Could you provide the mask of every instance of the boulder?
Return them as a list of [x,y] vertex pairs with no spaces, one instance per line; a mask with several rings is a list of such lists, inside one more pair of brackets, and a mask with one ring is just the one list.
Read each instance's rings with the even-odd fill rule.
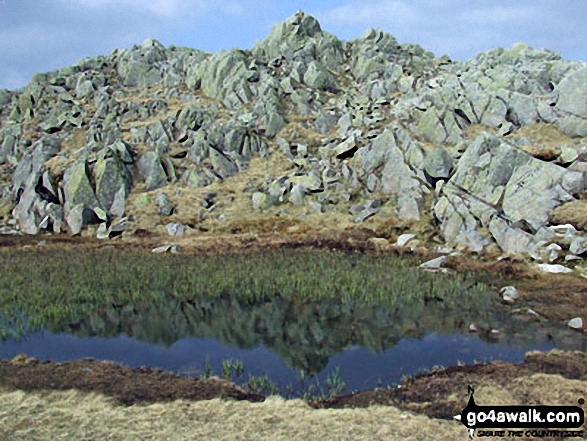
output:
[[158,213],[162,216],[169,216],[173,214],[175,208],[167,195],[163,192],[159,192],[157,196],[155,201],[158,208]]
[[426,173],[431,179],[429,179],[429,183],[434,186],[439,179],[448,179],[454,166],[454,160],[451,154],[443,147],[437,147],[426,153],[424,161],[423,168]]
[[573,329],[578,330],[582,330],[584,326],[584,323],[582,318],[581,317],[577,317],[572,319],[568,322],[568,326]]
[[573,270],[562,265],[558,264],[540,264],[536,266],[541,270],[541,271],[549,273],[558,274],[566,274],[573,273]]
[[[435,213],[441,224],[441,228],[448,242],[468,236],[479,227],[488,228],[494,238],[505,252],[523,253],[527,251],[535,233],[547,224],[550,212],[557,206],[573,199],[573,195],[580,193],[584,187],[584,176],[580,173],[569,171],[552,163],[541,161],[491,135],[482,134],[469,146],[457,164],[455,173],[442,189],[440,198],[435,207]],[[455,211],[461,220],[455,218]]]
[[556,104],[556,110],[568,113],[581,118],[587,118],[587,89],[585,85],[587,84],[587,66],[585,68],[572,72],[563,78],[561,82],[556,87],[554,92],[558,97]]
[[301,184],[297,184],[292,187],[292,188],[290,192],[289,201],[294,205],[295,205],[299,206],[304,204],[305,191],[305,187]]
[[145,190],[150,191],[167,185],[167,176],[161,162],[160,156],[157,152],[151,151],[143,155],[138,162],[138,166],[142,177],[145,181]]
[[198,79],[193,84],[200,88],[207,96],[221,100],[226,107],[233,108],[237,108],[252,100],[254,96],[249,84],[248,77],[249,79],[248,59],[244,52],[236,49],[229,51],[222,51],[209,57],[194,67],[194,71],[191,75]]
[[572,240],[572,241],[569,248],[569,251],[575,255],[579,256],[584,254],[587,253],[587,238],[583,237],[577,237]]
[[185,231],[185,228],[183,224],[179,223],[170,223],[166,225],[166,227],[167,233],[171,236],[183,236]]
[[216,148],[212,147],[210,149],[210,160],[213,168],[216,173],[222,178],[226,178],[235,174],[238,172],[238,167],[222,152]]
[[272,205],[270,197],[266,194],[261,192],[255,192],[252,196],[252,206],[255,211],[266,209]]
[[448,260],[448,256],[441,256],[439,257],[423,263],[420,266],[422,269],[430,271],[438,271],[442,269],[442,268]]
[[95,221],[95,216],[94,212],[82,203],[74,205],[66,202],[64,210],[65,214],[65,219],[70,229],[72,235],[80,234],[82,229],[87,225]]
[[397,238],[396,245],[400,247],[401,247],[405,246],[408,242],[414,238],[415,238],[415,235],[413,234],[402,234]]
[[[396,211],[398,216],[402,219],[411,219],[416,220],[420,219],[423,197],[421,181],[413,168],[406,161],[407,154],[396,143],[393,133],[388,129],[376,137],[370,145],[360,148],[354,156],[354,160],[366,181],[369,191],[398,196]],[[381,170],[376,174],[372,174],[378,170]]]
[[308,67],[303,77],[304,83],[313,88],[334,93],[339,89],[339,85],[333,76],[323,67],[316,62],[312,62]]
[[86,208],[92,209],[99,206],[99,202],[95,194],[90,181],[88,165],[87,161],[80,161],[70,166],[65,172],[63,182],[66,202],[75,207],[81,204]]
[[110,211],[115,201],[117,194],[119,199],[115,208],[117,213],[125,210],[120,205],[121,203],[120,198],[124,198],[129,192],[131,187],[131,178],[124,164],[115,152],[109,147],[98,153],[98,159],[94,167],[94,171],[96,191],[96,195],[101,206],[106,210]]
[[502,288],[501,287],[500,294],[501,294],[504,301],[508,303],[512,303],[519,298],[519,294],[517,289],[513,286],[506,286]]

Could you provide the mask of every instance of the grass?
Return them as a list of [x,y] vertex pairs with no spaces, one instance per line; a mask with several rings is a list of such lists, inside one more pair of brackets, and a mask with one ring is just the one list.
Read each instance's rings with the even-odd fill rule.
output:
[[552,211],[550,215],[550,219],[553,224],[570,224],[580,230],[587,231],[587,200],[573,200],[575,201],[568,202],[559,206]]
[[[225,440],[367,440],[384,439],[389,441],[408,439],[453,440],[466,439],[467,433],[464,427],[456,421],[430,418],[418,412],[419,403],[414,403],[414,411],[404,411],[392,406],[373,405],[366,408],[314,410],[301,400],[285,400],[279,397],[271,397],[260,403],[216,399],[194,402],[184,400],[148,405],[120,406],[113,400],[102,395],[70,391],[52,391],[30,392],[0,390],[0,439],[9,441],[19,439],[93,439],[128,440],[162,439],[173,440],[196,439]],[[505,377],[489,375],[480,376],[475,383],[475,399],[479,405],[575,405],[585,390],[585,380],[569,379],[557,374],[529,373],[523,376]],[[467,399],[466,381],[460,387],[442,394],[443,404],[464,407]]]
[[217,399],[196,402],[180,401],[142,406],[121,407],[102,395],[84,394],[76,391],[31,393],[0,391],[0,438],[7,441],[19,439],[59,439],[162,440],[204,439],[209,440],[319,440],[366,440],[383,439],[393,441],[413,438],[447,440],[463,439],[467,436],[463,426],[453,421],[436,420],[392,407],[374,406],[367,409],[314,410],[301,400],[286,400],[274,396],[261,403],[238,402]]
[[[222,361],[221,377],[225,380],[237,384],[247,391],[260,394],[266,396],[271,396],[278,395],[287,399],[296,399],[300,398],[306,401],[313,399],[320,399],[333,398],[342,394],[345,390],[346,384],[342,379],[340,375],[340,368],[337,366],[332,372],[328,374],[325,380],[325,384],[320,380],[318,376],[311,375],[313,382],[308,381],[308,375],[302,368],[299,372],[299,384],[291,384],[281,387],[276,383],[265,373],[261,375],[254,375],[248,374],[246,382],[244,381],[245,369],[243,361],[239,359],[226,359]],[[213,376],[213,370],[207,358],[204,368],[204,372],[199,377],[203,379],[207,379]]]
[[0,264],[9,270],[0,273],[0,338],[22,335],[26,329],[38,329],[50,323],[68,322],[89,315],[99,307],[135,303],[154,303],[172,300],[182,302],[235,296],[243,301],[262,302],[277,297],[300,303],[325,300],[343,303],[350,300],[368,306],[381,305],[389,308],[419,303],[425,298],[442,298],[447,307],[487,292],[488,286],[478,282],[470,275],[438,275],[419,271],[414,260],[392,256],[374,256],[333,252],[288,251],[284,250],[243,254],[190,256],[174,255],[148,255],[104,249],[80,252],[44,250],[9,251],[0,253]]

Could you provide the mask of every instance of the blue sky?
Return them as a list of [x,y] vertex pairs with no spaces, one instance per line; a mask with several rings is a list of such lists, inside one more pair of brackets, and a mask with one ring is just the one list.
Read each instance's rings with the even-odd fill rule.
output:
[[509,47],[522,40],[534,47],[552,49],[568,59],[587,61],[587,0],[334,0],[285,2],[273,0],[0,0],[0,87],[12,89],[24,86],[33,74],[72,64],[84,57],[108,53],[115,48],[131,46],[149,37],[158,39],[167,46],[173,44],[211,51],[236,47],[247,49],[267,36],[273,24],[290,16],[300,9],[318,18],[324,30],[346,40],[359,37],[370,27],[382,29],[392,34],[401,42],[417,43],[438,55],[449,54],[453,59],[467,60],[479,52],[500,46]]

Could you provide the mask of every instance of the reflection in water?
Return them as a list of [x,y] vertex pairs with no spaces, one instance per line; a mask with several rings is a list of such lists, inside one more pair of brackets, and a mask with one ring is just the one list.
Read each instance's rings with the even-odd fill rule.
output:
[[[338,365],[348,390],[359,390],[399,382],[401,377],[437,365],[449,365],[494,359],[521,361],[525,352],[532,349],[548,350],[552,348],[581,349],[582,342],[578,334],[562,329],[554,335],[540,323],[511,314],[506,306],[494,304],[492,294],[473,297],[465,295],[450,302],[440,299],[416,299],[407,304],[359,304],[349,300],[308,303],[276,297],[269,300],[253,302],[227,296],[212,300],[184,301],[171,300],[154,304],[132,304],[103,307],[87,317],[70,324],[49,324],[46,331],[28,335],[19,341],[9,340],[0,344],[0,358],[7,358],[23,352],[31,356],[59,361],[87,356],[112,360],[133,366],[154,366],[194,375],[203,375],[204,363],[207,358],[215,374],[221,374],[222,359],[242,359],[247,374],[258,375],[265,373],[282,387],[296,382],[301,371],[307,376],[316,375],[322,379]],[[480,334],[470,336],[468,328],[474,321]],[[498,340],[491,337],[491,329],[500,329],[503,336]]]

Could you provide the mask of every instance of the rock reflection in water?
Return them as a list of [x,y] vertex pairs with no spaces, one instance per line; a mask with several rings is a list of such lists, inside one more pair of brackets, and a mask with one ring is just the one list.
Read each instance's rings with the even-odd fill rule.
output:
[[190,338],[213,338],[226,345],[246,349],[262,345],[278,354],[284,364],[309,375],[321,372],[328,364],[330,358],[350,347],[364,347],[378,354],[393,347],[402,339],[410,337],[420,338],[431,333],[445,334],[467,333],[469,324],[475,322],[480,329],[479,338],[490,342],[495,341],[490,332],[491,328],[503,331],[502,343],[506,345],[538,346],[545,343],[545,334],[538,323],[529,322],[508,313],[506,307],[492,304],[492,294],[475,298],[465,297],[452,302],[421,298],[402,306],[380,304],[366,305],[347,300],[337,302],[330,300],[313,303],[291,301],[278,297],[255,303],[228,296],[219,299],[188,302],[169,301],[156,304],[134,304],[106,307],[77,322],[66,325],[48,325],[48,329],[55,333],[71,333],[81,337],[114,337],[123,334],[136,340],[168,348],[179,340]]

